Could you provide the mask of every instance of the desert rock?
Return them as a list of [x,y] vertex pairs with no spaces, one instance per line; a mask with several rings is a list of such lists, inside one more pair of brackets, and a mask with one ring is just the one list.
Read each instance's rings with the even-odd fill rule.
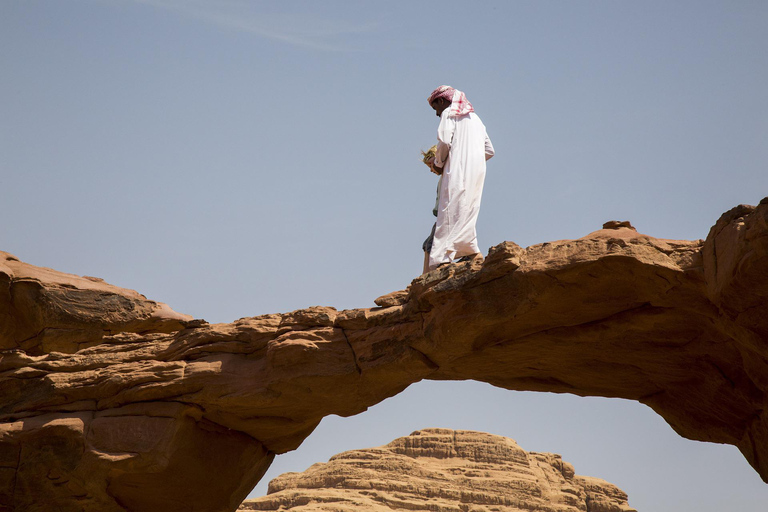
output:
[[636,512],[628,504],[626,494],[617,487],[601,479],[575,475],[573,466],[556,454],[527,452],[509,438],[478,432],[443,429],[424,429],[393,441],[383,447],[349,451],[333,456],[328,463],[316,464],[303,473],[289,473],[279,476],[271,482],[267,496],[243,502],[238,511],[258,511],[294,510],[298,512],[323,511],[390,511],[394,510],[456,512],[520,512],[529,511],[552,512]]
[[144,333],[159,332],[170,333],[183,328],[184,322],[192,320],[190,316],[177,313],[165,304],[151,301],[135,291],[113,286],[96,277],[82,277],[24,263],[10,253],[0,251],[0,350],[19,348],[31,356],[57,351],[70,353],[99,343],[107,336],[123,332]]
[[[338,311],[328,306],[242,319],[227,325],[152,315],[163,308],[137,294],[117,291],[95,280],[28,267],[9,257],[0,265],[3,350],[0,354],[0,510],[166,510],[234,511],[276,455],[297,448],[325,415],[352,416],[422,379],[473,379],[506,388],[632,399],[652,407],[684,438],[736,445],[765,481],[768,477],[768,200],[756,207],[740,205],[722,216],[704,241],[659,240],[618,223],[575,240],[556,241],[523,248],[507,241],[492,248],[485,259],[448,265],[416,278],[405,291],[382,296],[381,307]],[[25,282],[25,271],[37,276]]]

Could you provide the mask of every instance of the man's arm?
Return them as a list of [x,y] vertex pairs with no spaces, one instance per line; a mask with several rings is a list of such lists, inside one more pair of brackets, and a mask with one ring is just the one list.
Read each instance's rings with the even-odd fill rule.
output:
[[450,145],[440,142],[439,141],[436,150],[436,156],[432,164],[432,169],[436,174],[441,175],[443,171],[446,162],[447,162],[450,150]]
[[449,157],[451,144],[455,130],[456,120],[448,116],[448,109],[442,114],[437,133],[438,144],[436,150],[436,156],[434,166],[438,168],[440,173],[441,173]]
[[486,161],[493,157],[495,153],[493,146],[490,139],[486,133],[485,140],[485,157]]

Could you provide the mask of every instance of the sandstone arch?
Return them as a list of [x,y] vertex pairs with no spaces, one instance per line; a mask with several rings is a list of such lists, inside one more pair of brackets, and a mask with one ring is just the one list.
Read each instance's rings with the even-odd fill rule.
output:
[[[321,307],[212,325],[186,318],[131,291],[26,265],[6,254],[0,265],[0,318],[0,344],[0,510],[152,510],[234,510],[277,454],[296,448],[326,414],[354,415],[422,379],[475,379],[508,389],[562,392],[633,399],[651,406],[681,435],[693,439],[736,445],[764,480],[768,480],[768,200],[756,207],[740,206],[723,215],[704,241],[657,240],[618,222],[580,239],[546,243],[523,249],[508,241],[492,248],[486,260],[448,266],[416,279],[407,290],[379,298],[379,308],[340,311]],[[209,486],[212,473],[222,485]]]

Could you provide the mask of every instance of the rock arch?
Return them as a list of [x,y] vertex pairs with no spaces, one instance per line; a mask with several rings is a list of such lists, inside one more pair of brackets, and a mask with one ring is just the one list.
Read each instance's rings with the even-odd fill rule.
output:
[[6,253],[0,263],[0,397],[0,510],[153,510],[234,510],[270,464],[273,455],[297,448],[326,414],[354,415],[422,379],[474,379],[509,389],[559,392],[630,399],[649,405],[685,438],[736,445],[766,482],[768,474],[768,200],[756,207],[740,206],[722,215],[705,241],[662,240],[640,234],[625,223],[611,223],[581,239],[552,242],[523,249],[508,241],[492,248],[486,259],[446,266],[415,279],[406,290],[378,298],[378,308],[339,311],[321,307],[212,325],[190,319],[135,293],[98,281],[25,265]]

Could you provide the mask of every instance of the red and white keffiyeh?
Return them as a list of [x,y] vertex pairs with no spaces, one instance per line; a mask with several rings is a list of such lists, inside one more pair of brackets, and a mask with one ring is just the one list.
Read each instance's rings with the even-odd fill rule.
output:
[[433,91],[427,100],[431,105],[434,100],[441,97],[451,101],[450,111],[448,115],[453,117],[467,114],[475,111],[471,104],[467,99],[465,93],[446,85],[442,85]]

